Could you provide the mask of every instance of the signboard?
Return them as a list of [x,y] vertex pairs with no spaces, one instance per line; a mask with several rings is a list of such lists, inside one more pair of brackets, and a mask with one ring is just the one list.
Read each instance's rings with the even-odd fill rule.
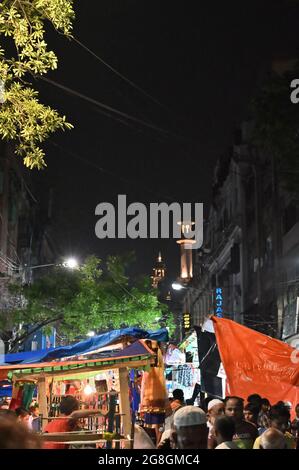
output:
[[190,330],[191,326],[191,317],[190,313],[184,313],[183,316],[183,327],[186,333],[187,332]]
[[222,288],[217,287],[215,290],[215,315],[220,318],[224,317],[223,316],[223,292]]

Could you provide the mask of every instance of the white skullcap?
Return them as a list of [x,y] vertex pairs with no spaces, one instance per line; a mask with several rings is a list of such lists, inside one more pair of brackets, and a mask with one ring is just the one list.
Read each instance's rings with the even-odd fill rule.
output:
[[178,428],[188,426],[195,426],[205,424],[207,423],[207,418],[205,412],[201,408],[193,406],[184,406],[175,413],[174,418],[174,425]]
[[208,404],[208,411],[209,411],[215,406],[220,404],[224,404],[223,403],[220,399],[215,399],[211,400]]

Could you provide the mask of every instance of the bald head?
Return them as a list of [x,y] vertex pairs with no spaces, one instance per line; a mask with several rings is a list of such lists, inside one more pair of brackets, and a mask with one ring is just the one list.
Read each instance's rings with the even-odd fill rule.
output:
[[260,444],[262,449],[286,449],[286,441],[283,433],[280,431],[274,428],[269,428],[267,431],[262,434]]

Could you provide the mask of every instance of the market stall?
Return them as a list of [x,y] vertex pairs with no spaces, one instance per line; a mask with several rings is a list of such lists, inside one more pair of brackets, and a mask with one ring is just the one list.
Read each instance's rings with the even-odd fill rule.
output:
[[156,341],[146,340],[138,340],[126,346],[127,341],[123,341],[117,345],[112,345],[109,351],[95,350],[75,359],[66,357],[47,362],[29,363],[24,362],[0,366],[0,374],[5,375],[13,382],[13,396],[16,400],[17,391],[29,387],[33,388],[37,387],[38,393],[38,401],[44,429],[48,421],[56,417],[56,411],[62,396],[72,393],[76,396],[84,409],[101,410],[106,410],[108,414],[105,420],[100,414],[84,421],[82,432],[53,436],[49,434],[42,436],[46,440],[71,443],[77,442],[89,444],[102,444],[112,439],[120,445],[128,447],[131,434],[132,423],[130,406],[129,379],[129,372],[133,369],[145,369],[155,365],[156,359]]
[[170,396],[175,389],[179,389],[183,390],[185,399],[189,399],[192,397],[195,385],[200,383],[200,374],[198,358],[198,353],[197,338],[195,332],[192,332],[178,347],[171,343],[168,347],[165,356],[165,372],[167,389]]

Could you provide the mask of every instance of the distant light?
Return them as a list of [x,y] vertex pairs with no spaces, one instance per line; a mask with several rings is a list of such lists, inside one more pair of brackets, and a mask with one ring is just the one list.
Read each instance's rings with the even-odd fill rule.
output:
[[93,331],[91,331],[87,333],[87,336],[90,337],[94,337],[95,336],[95,332]]
[[83,391],[84,395],[89,396],[93,393],[93,390],[91,386],[87,383],[87,385],[85,386]]
[[66,267],[70,269],[74,269],[78,267],[78,261],[74,258],[70,258],[66,260],[64,260],[66,261],[62,264]]
[[177,290],[175,291],[179,291],[185,288],[185,287],[178,283],[173,283],[172,285],[172,289]]

